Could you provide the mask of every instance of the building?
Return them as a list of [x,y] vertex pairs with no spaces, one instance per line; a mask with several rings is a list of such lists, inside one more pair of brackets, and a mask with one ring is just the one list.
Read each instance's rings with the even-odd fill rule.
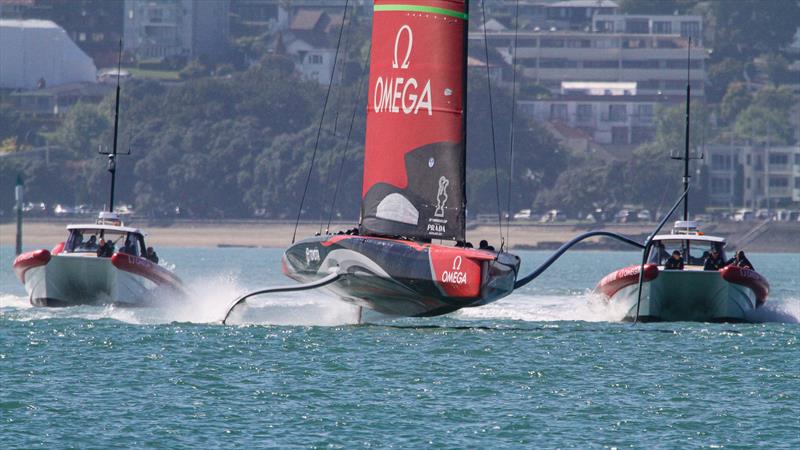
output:
[[125,0],[124,17],[124,47],[139,59],[160,59],[169,57],[206,58],[214,59],[224,55],[228,47],[230,0],[203,1],[181,0]]
[[98,103],[110,93],[114,91],[114,85],[100,83],[78,82],[39,89],[14,92],[9,95],[9,99],[16,111],[43,118],[61,115],[65,113],[74,105],[79,102],[85,102]]
[[0,0],[0,18],[7,18],[49,20],[55,23],[65,30],[68,36],[86,53],[94,60],[96,67],[106,67],[115,65],[118,57],[119,41],[122,35],[123,0]]
[[594,16],[601,14],[614,14],[618,11],[619,5],[611,0],[567,0],[544,4],[545,15],[548,26],[563,29],[581,31],[588,31]]
[[759,208],[778,208],[800,203],[800,145],[791,146],[773,147],[761,145],[756,146],[743,144],[732,143],[708,145],[705,150],[706,179],[709,201],[712,206]]
[[640,144],[652,139],[655,129],[655,109],[658,104],[674,104],[683,100],[676,97],[672,98],[648,94],[640,95],[635,82],[562,82],[561,91],[550,98],[518,101],[520,113],[541,122],[558,122],[569,127],[584,130],[597,144],[612,144],[617,147]]
[[[683,98],[685,94],[687,71],[687,53],[690,53],[692,93],[697,97],[704,97],[705,63],[708,55],[704,47],[692,45],[688,50],[688,40],[678,35],[574,32],[570,31],[520,31],[518,35],[517,65],[521,75],[549,89],[554,93],[559,93],[563,81],[635,82],[640,95],[676,96]],[[513,51],[514,31],[507,31],[488,33],[487,40],[507,61],[511,61]],[[479,49],[483,48],[483,33],[473,33],[469,36],[472,48]]]
[[684,38],[692,38],[693,44],[702,45],[703,29],[703,21],[702,16],[696,15],[643,15],[609,14],[599,13],[592,18],[592,31],[596,33],[613,33],[653,35],[678,35]]
[[19,89],[26,90],[56,86],[68,83],[95,82],[97,70],[91,58],[78,47],[69,37],[63,28],[51,21],[37,20],[0,19],[0,89]]

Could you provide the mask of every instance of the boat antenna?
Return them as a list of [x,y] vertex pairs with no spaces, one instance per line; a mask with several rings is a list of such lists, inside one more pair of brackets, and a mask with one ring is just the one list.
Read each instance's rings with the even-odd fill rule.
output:
[[686,96],[685,127],[685,145],[683,157],[672,157],[672,159],[683,160],[684,164],[683,189],[686,194],[684,198],[683,218],[684,222],[688,220],[688,202],[689,200],[688,193],[690,177],[689,173],[690,153],[690,112],[691,90],[690,74],[691,52],[691,35],[688,39],[687,54],[687,73]]
[[[111,174],[110,201],[109,199],[108,211],[113,213],[114,207],[114,200],[116,176],[116,158],[118,154],[117,148],[118,140],[119,111],[120,99],[120,81],[122,50],[122,39],[120,39],[119,43],[118,66],[116,84],[115,112],[114,119],[113,147],[111,152],[98,151],[101,154],[108,155],[108,170]],[[122,154],[129,155],[130,153],[130,148],[128,152]]]

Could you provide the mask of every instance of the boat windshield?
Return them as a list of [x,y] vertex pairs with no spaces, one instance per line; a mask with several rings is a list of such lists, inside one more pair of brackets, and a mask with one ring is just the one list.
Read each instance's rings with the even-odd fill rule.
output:
[[64,247],[64,253],[97,253],[102,239],[111,246],[111,253],[116,252],[125,253],[137,256],[143,256],[145,249],[142,236],[138,234],[115,230],[99,229],[85,229],[72,229]]
[[[712,248],[716,248],[723,260],[725,259],[724,249],[722,247],[722,243],[695,239],[687,240],[674,240],[661,240],[655,241],[648,255],[648,263],[662,265],[675,250],[680,251],[685,264],[690,265],[696,265],[700,266],[704,265],[705,260]],[[687,246],[689,250],[688,259],[686,253]]]

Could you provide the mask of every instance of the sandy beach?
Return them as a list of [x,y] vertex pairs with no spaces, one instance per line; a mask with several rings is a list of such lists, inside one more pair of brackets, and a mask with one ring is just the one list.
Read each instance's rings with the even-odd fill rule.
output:
[[[283,248],[291,243],[294,224],[251,221],[210,222],[200,221],[182,221],[168,225],[131,222],[131,226],[140,226],[145,232],[148,245],[159,247],[214,247],[227,246],[272,247]],[[512,248],[553,248],[579,234],[595,227],[560,224],[529,224],[525,225],[512,225],[510,229],[510,243]],[[800,223],[773,223],[746,247],[752,251],[777,252],[800,252]],[[23,227],[23,242],[26,247],[50,248],[65,239],[67,221],[27,221]],[[723,223],[703,227],[707,232],[728,237],[730,243],[734,243],[754,227],[756,223]],[[643,241],[653,228],[653,224],[615,224],[606,226],[602,229],[627,235]],[[485,238],[493,245],[498,246],[500,233],[497,226],[482,225],[470,227],[467,232],[468,239],[475,244]],[[0,245],[15,245],[15,223],[2,223],[0,227]],[[597,238],[590,240],[583,248],[612,249],[628,249],[612,241]],[[317,233],[320,229],[318,224],[301,224],[297,232],[297,240]],[[339,224],[331,230],[347,229],[352,224]]]

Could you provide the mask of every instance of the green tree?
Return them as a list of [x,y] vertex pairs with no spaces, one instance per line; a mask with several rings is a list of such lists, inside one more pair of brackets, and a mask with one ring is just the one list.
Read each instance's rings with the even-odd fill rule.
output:
[[746,108],[752,101],[752,97],[743,83],[736,82],[729,85],[728,89],[723,98],[720,107],[720,117],[725,124],[732,124],[740,112]]
[[79,103],[71,107],[66,114],[62,122],[55,132],[53,136],[55,142],[75,152],[76,156],[86,155],[89,152],[94,152],[99,138],[111,125],[110,120],[98,111],[97,105]]
[[745,0],[723,1],[717,0],[709,3],[709,18],[716,35],[714,40],[716,53],[723,56],[740,57],[752,57],[765,52],[774,52],[791,41],[796,31],[800,14],[800,2],[795,0],[781,1]]
[[759,142],[769,142],[773,144],[780,145],[788,144],[793,142],[793,128],[788,119],[787,115],[773,109],[753,104],[740,113],[737,118],[735,124],[734,129],[737,136]]

